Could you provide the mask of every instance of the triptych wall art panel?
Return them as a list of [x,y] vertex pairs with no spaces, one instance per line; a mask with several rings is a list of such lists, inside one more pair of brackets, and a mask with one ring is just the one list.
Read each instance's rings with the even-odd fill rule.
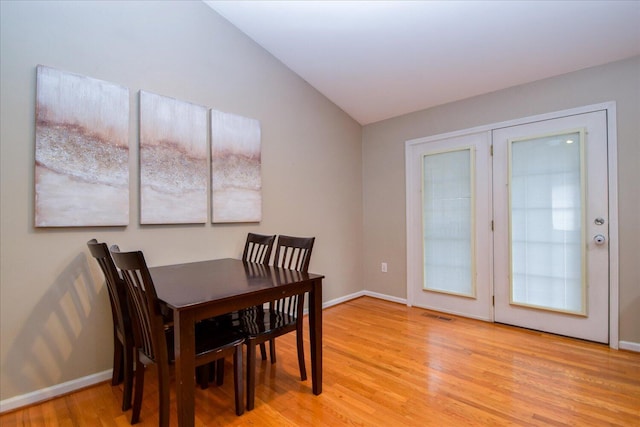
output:
[[[260,222],[262,217],[261,172],[261,133],[259,121],[233,114],[211,110],[211,147],[208,146],[208,108],[140,90],[139,172],[140,176],[140,224],[205,224],[208,218],[208,183],[211,182],[211,222],[219,223]],[[129,224],[129,90],[115,84],[38,65],[37,74],[35,176],[35,227],[99,226],[123,226]]]
[[64,72],[43,66],[37,66],[35,177],[35,227],[93,226],[114,226],[127,225],[129,221],[129,171],[128,167],[129,97],[128,89],[108,82]]
[[247,222],[261,222],[262,210],[261,181],[261,134],[259,121],[232,114],[211,110],[212,202],[212,223]]
[[207,108],[171,98],[140,91],[140,196],[141,224],[207,223],[207,186],[209,173],[207,135]]

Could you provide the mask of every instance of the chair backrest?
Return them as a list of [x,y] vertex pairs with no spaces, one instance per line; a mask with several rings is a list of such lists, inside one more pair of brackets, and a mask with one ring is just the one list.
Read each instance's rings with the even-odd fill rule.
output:
[[[274,266],[306,273],[308,270],[315,237],[296,237],[279,235],[274,260]],[[287,313],[297,322],[302,321],[304,301],[304,293],[283,298],[270,302],[270,312],[272,316],[276,313]],[[280,270],[276,272],[276,280],[288,276],[290,272]]]
[[268,264],[270,260],[274,241],[276,236],[274,235],[259,235],[261,234],[248,233],[242,257],[243,262],[244,261],[261,264]]
[[126,252],[120,252],[118,246],[113,245],[110,250],[114,262],[117,267],[121,271],[125,281],[129,299],[132,307],[132,316],[134,328],[134,338],[136,342],[136,347],[142,351],[147,358],[159,364],[169,362],[164,326],[164,322],[155,288],[142,251]]
[[295,237],[280,235],[278,239],[274,261],[274,266],[303,272],[307,272],[315,239],[315,237],[306,238],[302,237]]
[[126,286],[124,281],[120,276],[112,259],[106,243],[99,243],[96,239],[92,239],[86,243],[91,254],[97,261],[103,273],[106,283],[111,307],[114,326],[123,336],[131,336],[132,330],[129,306],[127,300]]

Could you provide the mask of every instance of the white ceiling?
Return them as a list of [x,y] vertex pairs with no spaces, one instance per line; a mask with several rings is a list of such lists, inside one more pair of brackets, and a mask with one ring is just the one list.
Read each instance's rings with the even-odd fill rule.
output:
[[206,3],[363,125],[449,102],[633,56],[640,55],[640,0],[614,1],[365,1],[212,1]]

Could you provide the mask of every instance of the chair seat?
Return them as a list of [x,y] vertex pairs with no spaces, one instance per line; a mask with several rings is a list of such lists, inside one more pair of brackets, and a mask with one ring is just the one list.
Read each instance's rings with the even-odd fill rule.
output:
[[216,325],[211,325],[210,322],[200,322],[196,324],[196,353],[199,357],[203,357],[211,353],[218,353],[222,352],[226,349],[241,345],[244,341],[244,337],[240,331],[231,329],[221,328]]
[[278,332],[286,333],[295,329],[296,325],[296,317],[292,314],[280,311],[268,309],[261,309],[254,307],[240,312],[240,321],[241,329],[246,335],[247,339],[254,339],[262,335],[269,335],[272,337],[279,334]]
[[[213,322],[206,321],[196,323],[195,332],[196,336],[195,340],[196,346],[195,350],[197,358],[211,356],[242,344],[245,338],[241,330],[237,330],[222,328]],[[168,356],[171,363],[175,362],[174,343],[174,337],[175,335],[173,326],[165,329],[165,333],[167,344]]]

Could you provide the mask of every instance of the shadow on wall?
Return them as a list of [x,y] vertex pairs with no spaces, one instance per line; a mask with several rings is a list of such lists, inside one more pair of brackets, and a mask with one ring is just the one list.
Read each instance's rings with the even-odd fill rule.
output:
[[[36,305],[27,319],[7,355],[3,380],[9,383],[9,388],[19,394],[23,394],[95,373],[97,365],[109,369],[113,342],[111,333],[101,333],[110,330],[112,321],[110,315],[106,286],[94,281],[86,254],[80,252],[53,282],[46,293]],[[99,308],[97,304],[104,304],[108,311]]]

